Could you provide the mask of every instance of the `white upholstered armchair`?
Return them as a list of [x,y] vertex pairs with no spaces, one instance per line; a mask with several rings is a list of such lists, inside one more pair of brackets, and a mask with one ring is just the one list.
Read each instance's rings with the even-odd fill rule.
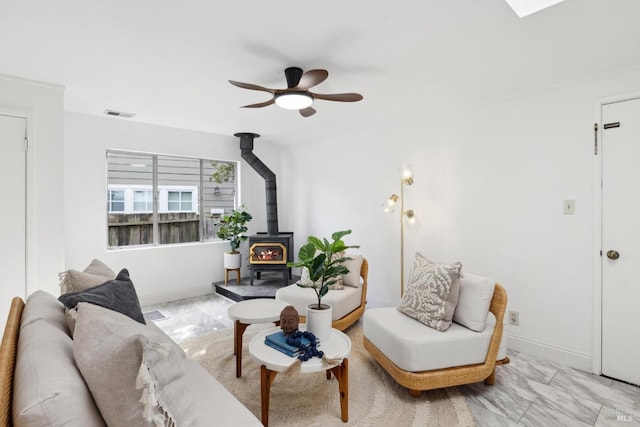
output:
[[363,340],[364,346],[378,363],[401,385],[407,388],[412,396],[419,396],[421,391],[483,381],[491,386],[495,380],[495,367],[509,362],[503,338],[503,320],[508,298],[503,287],[488,278],[465,273],[460,280],[459,298],[451,326],[444,332],[434,329],[403,313],[395,307],[375,308],[366,311],[363,318],[364,335]]
[[[322,302],[332,306],[332,327],[340,330],[344,330],[357,321],[362,316],[365,311],[367,289],[368,263],[365,257],[359,256],[354,256],[354,261],[362,261],[358,270],[353,271],[352,280],[348,281],[345,277],[345,284],[344,289],[338,290],[330,290],[326,295],[322,297]],[[294,284],[279,289],[276,293],[275,299],[284,301],[294,306],[300,315],[300,322],[306,322],[304,315],[307,305],[317,302],[316,295],[312,289],[302,288]]]

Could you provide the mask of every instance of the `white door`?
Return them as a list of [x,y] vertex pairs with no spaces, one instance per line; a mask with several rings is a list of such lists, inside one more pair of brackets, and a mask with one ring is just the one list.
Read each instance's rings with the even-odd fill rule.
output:
[[0,115],[0,197],[2,201],[0,205],[0,271],[2,271],[3,279],[0,289],[0,326],[4,329],[9,309],[11,299],[16,295],[25,298],[26,288],[26,163],[25,138],[26,119],[8,116]]
[[602,375],[640,385],[640,342],[638,330],[640,326],[640,218],[636,215],[640,209],[640,99],[608,104],[602,107],[602,121],[603,125],[601,150],[602,158],[602,290]]

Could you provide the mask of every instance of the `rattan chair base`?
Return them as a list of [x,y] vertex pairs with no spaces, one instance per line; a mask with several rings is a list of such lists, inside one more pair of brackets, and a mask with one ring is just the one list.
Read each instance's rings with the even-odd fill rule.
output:
[[430,371],[414,372],[403,370],[394,363],[367,338],[363,336],[363,344],[365,348],[381,366],[386,371],[401,385],[407,388],[412,396],[419,396],[422,391],[473,383],[483,381],[490,386],[495,383],[495,366],[509,363],[509,357],[496,361],[499,346],[503,332],[503,320],[507,299],[505,290],[497,283],[491,303],[490,310],[496,317],[496,322],[490,343],[488,352],[484,363],[439,369]]

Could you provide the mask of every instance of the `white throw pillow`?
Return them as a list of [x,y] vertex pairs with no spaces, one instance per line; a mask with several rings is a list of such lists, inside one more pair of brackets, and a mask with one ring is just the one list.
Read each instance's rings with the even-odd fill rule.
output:
[[460,279],[460,288],[457,306],[454,312],[453,321],[470,329],[475,331],[482,332],[486,327],[487,318],[496,283],[493,279],[472,274],[466,273]]
[[351,255],[347,254],[346,256],[352,259],[343,262],[342,265],[349,269],[349,273],[345,275],[342,275],[343,280],[343,284],[346,286],[357,287],[361,286],[360,277],[360,273],[362,265],[364,258],[362,255]]

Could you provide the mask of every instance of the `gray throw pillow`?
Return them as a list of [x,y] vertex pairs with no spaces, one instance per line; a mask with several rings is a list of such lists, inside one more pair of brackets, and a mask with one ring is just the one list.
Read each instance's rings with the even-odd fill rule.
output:
[[58,299],[69,309],[75,309],[78,303],[85,302],[100,306],[121,313],[142,324],[146,324],[135,288],[131,280],[127,269],[122,269],[115,279],[87,289],[82,291],[72,292],[61,295]]
[[457,302],[459,293],[459,280],[462,264],[458,262],[450,265],[446,264],[433,263],[417,252],[411,271],[408,284],[398,309],[405,314],[439,331],[445,331],[450,327]]
[[116,277],[116,273],[98,259],[93,259],[89,265],[82,271],[75,270],[71,269],[59,274],[61,294],[77,291],[81,291],[100,284],[108,280],[112,280]]
[[180,348],[161,332],[140,324],[119,313],[90,304],[80,303],[78,307],[75,336],[73,342],[73,352],[76,363],[106,423],[112,427],[125,426],[149,427],[168,426],[195,427],[215,424],[214,419],[203,420],[195,410],[194,400],[200,397],[190,384],[186,375],[184,354]]

